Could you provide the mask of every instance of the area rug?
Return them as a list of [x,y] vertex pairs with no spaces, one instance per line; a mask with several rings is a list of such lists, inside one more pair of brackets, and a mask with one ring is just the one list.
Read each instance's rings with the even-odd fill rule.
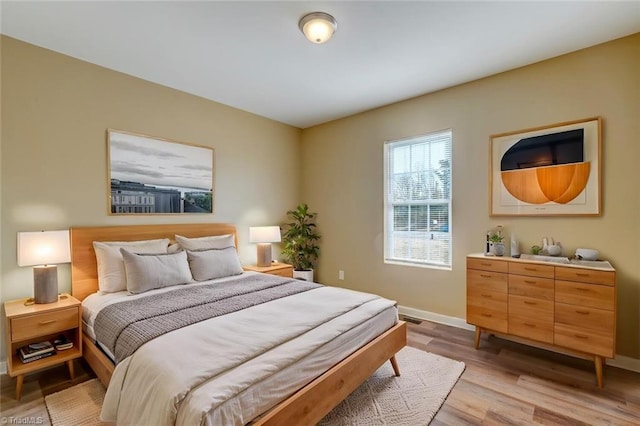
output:
[[[402,376],[396,377],[389,362],[385,363],[364,383],[320,422],[321,426],[362,426],[381,425],[412,426],[428,424],[438,411],[465,368],[464,363],[409,347],[405,347],[395,356]],[[53,426],[107,425],[99,421],[99,414],[104,396],[105,390],[97,378],[45,397],[45,401]]]

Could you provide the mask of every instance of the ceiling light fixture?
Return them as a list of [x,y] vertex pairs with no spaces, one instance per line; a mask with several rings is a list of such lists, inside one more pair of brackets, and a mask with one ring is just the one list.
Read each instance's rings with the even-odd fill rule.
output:
[[309,41],[318,44],[324,43],[330,39],[337,28],[337,22],[333,16],[323,12],[313,12],[302,17],[299,22],[299,27]]

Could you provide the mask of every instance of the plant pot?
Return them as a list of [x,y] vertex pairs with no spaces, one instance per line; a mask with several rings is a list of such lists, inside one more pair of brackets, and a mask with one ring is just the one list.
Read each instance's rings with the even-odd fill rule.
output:
[[314,277],[314,273],[313,269],[308,269],[310,270],[294,270],[293,273],[293,278],[305,281],[313,282]]
[[490,252],[496,256],[503,256],[505,251],[504,243],[500,242],[498,243],[492,242],[494,243],[490,243]]

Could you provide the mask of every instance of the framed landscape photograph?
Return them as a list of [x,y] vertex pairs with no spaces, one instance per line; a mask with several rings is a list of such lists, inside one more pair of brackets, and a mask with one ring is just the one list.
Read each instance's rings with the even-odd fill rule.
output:
[[130,214],[162,214],[213,213],[214,155],[214,148],[116,130],[107,129],[108,157],[109,214],[115,215]]
[[599,216],[601,212],[601,118],[597,117],[493,135],[490,138],[490,216]]

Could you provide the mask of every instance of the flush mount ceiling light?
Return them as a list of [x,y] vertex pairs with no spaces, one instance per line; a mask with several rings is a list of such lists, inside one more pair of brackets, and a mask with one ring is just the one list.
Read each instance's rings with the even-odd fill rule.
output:
[[324,43],[330,39],[337,28],[337,22],[333,16],[323,12],[313,12],[302,17],[299,22],[299,27],[309,41],[318,44]]

